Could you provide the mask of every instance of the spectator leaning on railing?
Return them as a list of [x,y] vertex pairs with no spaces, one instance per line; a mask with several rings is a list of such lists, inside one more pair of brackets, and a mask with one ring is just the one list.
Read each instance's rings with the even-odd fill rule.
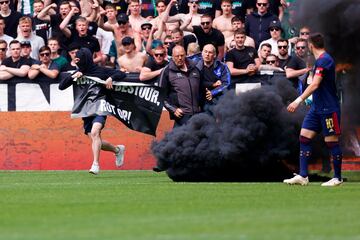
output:
[[48,78],[53,79],[57,78],[57,77],[59,73],[59,68],[57,64],[51,60],[50,56],[51,52],[49,47],[48,46],[44,46],[40,48],[39,52],[40,62],[33,64],[30,69],[28,73],[28,75],[29,79],[33,79],[37,77],[42,75]]
[[17,40],[12,40],[10,43],[9,48],[10,46],[10,52],[11,56],[5,59],[0,67],[0,80],[7,80],[13,77],[26,77],[30,68],[30,65],[29,60],[24,58],[20,56],[21,50],[21,45],[19,41]]

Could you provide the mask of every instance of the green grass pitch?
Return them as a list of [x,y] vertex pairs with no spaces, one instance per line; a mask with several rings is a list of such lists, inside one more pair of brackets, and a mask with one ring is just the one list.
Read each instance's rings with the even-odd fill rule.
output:
[[0,171],[0,240],[40,240],[44,239],[55,240],[99,239],[142,240],[192,240],[283,239],[315,240],[360,239],[360,184],[356,182],[347,182],[342,186],[334,188],[320,187],[320,183],[314,182],[305,187],[297,186],[288,186],[281,183],[174,183],[164,174],[158,174],[148,171],[102,171],[100,176],[93,176],[84,171]]

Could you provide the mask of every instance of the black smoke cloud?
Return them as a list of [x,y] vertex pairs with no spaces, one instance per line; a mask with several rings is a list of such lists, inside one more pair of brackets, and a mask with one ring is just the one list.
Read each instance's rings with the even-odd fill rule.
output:
[[203,113],[195,115],[187,124],[166,134],[163,140],[154,143],[152,149],[160,167],[168,169],[167,173],[169,177],[176,181],[260,181],[279,180],[290,174],[284,164],[284,159],[297,165],[298,153],[298,136],[301,123],[305,112],[304,108],[299,109],[295,114],[291,114],[286,111],[286,107],[290,99],[296,98],[296,92],[286,79],[276,80],[272,86],[267,86],[236,96],[233,91],[230,91],[220,99],[219,103],[213,108],[213,115]]

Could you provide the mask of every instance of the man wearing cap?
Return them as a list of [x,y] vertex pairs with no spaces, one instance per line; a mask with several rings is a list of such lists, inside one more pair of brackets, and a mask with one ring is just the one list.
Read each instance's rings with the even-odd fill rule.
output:
[[[271,54],[273,54],[277,56],[279,55],[279,52],[277,42],[281,37],[281,33],[283,32],[283,28],[281,27],[281,23],[278,21],[275,20],[270,23],[269,28],[268,27],[271,36],[272,37],[268,39],[261,42],[259,46],[259,49],[261,49],[261,46],[265,43],[269,43],[271,46],[272,47]],[[288,49],[288,53],[290,56],[291,52],[291,45],[289,45]]]
[[117,48],[117,55],[120,56],[124,54],[124,52],[122,46],[122,39],[127,36],[134,38],[135,45],[137,51],[140,51],[141,47],[141,38],[138,33],[133,30],[130,25],[128,16],[124,13],[120,13],[116,18],[117,22],[116,26],[108,27],[108,28],[104,26],[105,31],[106,30],[111,31],[114,33],[114,38],[115,44]]
[[28,59],[30,64],[30,66],[38,61],[38,60],[35,59],[31,57],[32,47],[31,48],[31,43],[28,41],[24,41],[20,43],[21,45],[21,56],[24,58]]
[[32,50],[31,55],[31,57],[37,60],[39,59],[39,54],[38,56],[39,50],[40,48],[45,45],[44,40],[40,37],[33,34],[32,29],[32,21],[30,17],[25,16],[25,17],[20,18],[19,23],[19,27],[20,31],[16,39],[21,42],[24,41],[30,41]]
[[5,59],[0,67],[0,80],[7,80],[14,77],[26,77],[30,68],[30,64],[28,60],[22,57],[21,56],[21,45],[19,41],[17,40],[12,40],[9,45],[10,51],[11,56]]
[[126,72],[140,72],[142,67],[144,66],[147,59],[147,57],[145,53],[140,52],[136,51],[134,41],[134,39],[130,37],[124,37],[122,40],[122,46],[124,50],[125,54],[119,57],[118,59],[118,63],[120,67],[120,70]]
[[[149,52],[150,53],[152,49],[158,47],[156,46],[162,45],[162,43],[161,41],[157,39],[153,39],[153,35],[154,31],[153,26],[150,22],[145,22],[141,24],[141,33],[140,31],[142,42],[142,48],[141,50],[146,53],[147,52]],[[149,37],[151,36],[150,40],[152,41],[148,43],[152,45],[149,45],[147,48],[147,42],[149,41]]]
[[256,49],[258,49],[261,42],[271,37],[269,31],[268,31],[270,23],[275,20],[275,21],[279,21],[278,17],[274,15],[268,11],[269,7],[269,0],[257,0],[256,5],[258,10],[246,16],[245,27],[247,35],[253,38],[255,42]]

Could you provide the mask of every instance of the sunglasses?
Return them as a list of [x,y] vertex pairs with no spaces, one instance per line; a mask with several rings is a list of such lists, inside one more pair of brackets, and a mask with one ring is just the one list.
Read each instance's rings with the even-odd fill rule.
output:
[[0,5],[7,4],[9,4],[9,1],[2,1],[1,3],[0,1]]
[[126,46],[130,46],[132,44],[130,43],[124,43],[121,45]]
[[172,43],[170,42],[164,42],[164,45],[170,45]]
[[41,57],[48,56],[46,57],[50,56],[50,53],[48,52],[44,52],[46,53],[41,53],[39,54]]
[[159,54],[161,53],[155,53],[154,56],[157,57],[163,57],[164,55],[164,53]]
[[278,28],[270,28],[270,31],[280,31],[280,29]]
[[190,4],[198,4],[198,1],[189,1]]
[[0,48],[0,51],[6,51],[6,48]]
[[121,21],[117,23],[120,25],[126,25],[127,22],[123,22]]
[[270,60],[265,62],[268,64],[273,64],[277,61],[275,60]]
[[266,7],[267,5],[267,3],[257,3],[257,6],[262,7]]
[[309,32],[300,32],[301,35],[309,35],[311,33]]
[[201,25],[210,25],[212,23],[210,22],[201,22]]
[[289,47],[287,45],[281,46],[279,44],[278,49],[287,49]]
[[151,27],[143,27],[140,29],[145,30],[151,30]]
[[295,48],[298,50],[307,48],[304,46],[299,46]]

